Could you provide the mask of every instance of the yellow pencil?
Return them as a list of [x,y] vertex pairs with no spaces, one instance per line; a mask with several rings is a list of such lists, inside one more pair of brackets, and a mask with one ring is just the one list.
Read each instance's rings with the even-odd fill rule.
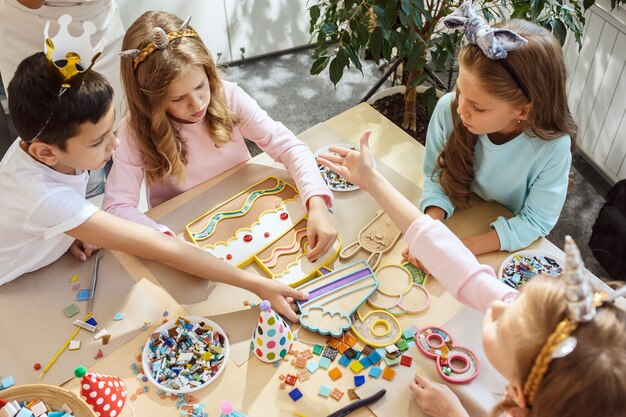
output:
[[[43,376],[55,362],[71,341],[77,334],[81,329],[81,327],[77,327],[75,330],[53,357],[46,365],[41,372],[38,377],[40,380]],[[92,314],[91,311],[83,320],[85,322],[91,318]]]

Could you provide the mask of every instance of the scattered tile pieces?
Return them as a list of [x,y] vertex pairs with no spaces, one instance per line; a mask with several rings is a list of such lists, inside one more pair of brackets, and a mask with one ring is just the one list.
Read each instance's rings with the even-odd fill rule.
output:
[[365,376],[361,375],[355,375],[354,378],[354,383],[355,387],[357,387],[363,385],[365,382]]
[[79,313],[80,311],[79,307],[75,304],[72,304],[63,309],[64,314],[69,318]]
[[351,359],[344,355],[342,355],[338,361],[339,363],[340,364],[345,367],[348,367],[351,361]]
[[357,374],[358,373],[365,368],[363,366],[359,361],[353,361],[349,366],[353,373]]
[[300,399],[303,395],[301,391],[297,388],[294,388],[293,390],[289,392],[289,396],[291,397],[294,402]]
[[412,363],[413,358],[410,356],[406,355],[402,355],[400,359],[400,364],[405,366],[410,367]]
[[323,346],[316,344],[315,344],[313,348],[313,354],[320,356],[324,349]]
[[331,361],[329,358],[325,357],[320,357],[319,361],[318,359],[318,364],[320,368],[327,369],[330,365]]
[[70,280],[71,283],[77,282],[79,277],[79,275],[78,274],[74,274]]
[[77,300],[80,301],[85,301],[89,299],[90,294],[90,290],[88,289],[81,289],[83,290],[79,290],[77,294]]
[[96,326],[89,324],[80,320],[76,320],[72,323],[75,325],[91,332],[94,333],[96,329]]
[[100,350],[99,348],[97,353],[94,357],[94,359],[99,359],[103,357],[103,353],[101,349]]
[[314,373],[318,370],[319,366],[315,361],[311,360],[309,360],[306,365],[306,369],[312,374]]
[[374,366],[370,368],[368,375],[374,378],[379,378],[382,372],[382,369],[378,367]]
[[94,335],[94,339],[97,340],[101,339],[102,338],[107,335],[109,335],[109,332],[105,329],[103,329]]
[[320,385],[318,392],[318,394],[324,397],[328,397],[330,395],[331,391],[331,387],[327,385]]
[[69,348],[67,348],[71,351],[72,350],[76,350],[80,349],[81,343],[79,340],[71,340],[69,344]]
[[115,313],[115,314],[113,318],[114,321],[119,321],[124,319],[125,318],[125,314],[123,313]]
[[391,381],[395,376],[395,370],[389,367],[388,367],[383,370],[382,375],[383,378],[388,380]]
[[332,398],[338,401],[343,397],[344,394],[345,393],[337,388],[334,388],[331,393],[330,396]]
[[328,346],[327,346],[322,353],[322,356],[331,360],[332,361],[335,359],[338,353],[338,350],[332,347]]
[[300,369],[297,373],[298,381],[299,379],[302,383],[303,382],[307,380],[310,379],[311,375],[308,370],[304,369]]
[[111,337],[111,335],[109,334],[107,334],[102,337],[102,343],[103,345],[107,345]]
[[327,372],[329,373],[328,374],[333,381],[335,381],[341,377],[342,376],[342,372],[339,370],[340,369],[336,367]]
[[293,386],[295,386],[297,380],[297,376],[291,374],[287,374],[284,381],[287,384]]
[[351,388],[347,390],[348,396],[350,400],[357,400],[361,398],[356,394],[356,392],[354,388],[353,388]]

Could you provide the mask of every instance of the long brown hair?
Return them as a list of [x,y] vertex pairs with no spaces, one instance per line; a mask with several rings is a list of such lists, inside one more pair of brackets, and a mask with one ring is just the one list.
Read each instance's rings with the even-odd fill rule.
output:
[[[513,410],[520,410],[525,417],[558,417],[621,416],[624,412],[624,398],[626,394],[626,312],[611,305],[599,308],[592,322],[580,324],[572,334],[578,340],[575,348],[568,356],[550,361],[548,370],[539,386],[532,407],[521,411],[511,399],[503,401],[494,408],[492,416],[509,416]],[[515,351],[510,352],[516,366],[514,373],[520,377],[521,385],[525,381],[540,350],[566,313],[566,287],[559,278],[539,276],[523,285],[523,298],[517,302],[524,302],[524,313]]]
[[[234,125],[239,121],[236,114],[230,111],[216,66],[209,51],[199,37],[184,37],[172,41],[165,49],[157,49],[143,60],[134,71],[132,59],[121,59],[121,74],[129,110],[128,117],[130,130],[136,138],[138,146],[143,158],[144,169],[148,183],[163,183],[167,177],[174,177],[180,182],[184,182],[187,159],[185,144],[178,132],[171,124],[166,112],[168,100],[167,89],[174,80],[194,66],[202,66],[206,72],[210,88],[211,97],[206,116],[208,133],[217,146],[222,146],[229,142]],[[122,50],[142,49],[151,42],[150,34],[154,28],[160,27],[167,33],[178,30],[184,22],[171,13],[150,11],[143,14],[131,25],[123,38]]]
[[[571,151],[575,151],[577,127],[568,107],[565,86],[566,73],[561,46],[556,38],[546,29],[524,20],[514,19],[495,26],[512,30],[528,40],[528,44],[516,50],[509,52],[506,59],[528,91],[528,98],[503,65],[486,57],[477,45],[467,44],[462,47],[459,54],[459,65],[481,79],[486,92],[517,107],[531,104],[527,120],[521,122],[521,126],[528,135],[550,140],[568,134],[572,140]],[[465,207],[469,206],[470,188],[475,176],[474,167],[474,148],[479,137],[471,133],[462,123],[457,111],[458,104],[456,99],[452,101],[453,130],[437,160],[433,173],[433,177],[439,172],[439,182],[456,207]]]

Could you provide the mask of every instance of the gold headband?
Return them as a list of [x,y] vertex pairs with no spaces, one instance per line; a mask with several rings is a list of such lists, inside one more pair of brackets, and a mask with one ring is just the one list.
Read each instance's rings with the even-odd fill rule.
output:
[[553,359],[566,356],[575,349],[577,342],[576,338],[571,336],[580,323],[592,322],[598,308],[612,302],[624,292],[621,291],[616,292],[610,296],[601,291],[594,292],[591,287],[577,246],[570,236],[566,236],[565,250],[566,260],[565,271],[559,279],[564,280],[567,287],[566,293],[567,303],[567,317],[558,323],[555,330],[549,337],[536,358],[523,387],[523,391],[529,406],[533,404],[539,386],[548,370],[550,364]]
[[120,52],[120,55],[124,58],[133,58],[133,69],[136,70],[141,63],[157,49],[164,49],[174,40],[185,37],[195,37],[199,38],[199,34],[194,30],[187,27],[192,16],[189,16],[184,22],[178,30],[167,33],[160,27],[153,28],[150,34],[151,42],[141,50],[137,49],[132,49]]

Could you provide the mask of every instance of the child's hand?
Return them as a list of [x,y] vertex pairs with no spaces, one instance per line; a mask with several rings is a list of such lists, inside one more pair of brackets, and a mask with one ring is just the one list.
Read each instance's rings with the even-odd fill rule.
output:
[[322,197],[314,196],[308,200],[309,208],[309,215],[307,223],[307,237],[311,249],[307,256],[308,260],[313,262],[330,249],[337,239],[338,233],[334,223],[327,208],[326,203]]
[[280,282],[269,279],[263,279],[255,292],[262,300],[268,300],[274,310],[285,317],[292,322],[296,322],[298,321],[296,300],[307,300],[310,294],[298,291]]
[[439,383],[433,382],[418,373],[408,387],[415,395],[415,400],[419,407],[428,415],[434,417],[468,417],[468,414],[461,404],[457,396],[452,392],[448,386]]
[[416,258],[409,253],[409,249],[408,247],[403,250],[402,255],[404,261],[409,263],[416,267],[420,268],[420,269],[426,273],[429,273],[425,266]]
[[327,167],[348,181],[364,189],[367,189],[367,183],[374,171],[368,141],[371,131],[365,131],[360,138],[360,151],[351,150],[344,147],[330,147],[328,150],[334,154],[322,154],[317,157],[317,162]]
[[92,253],[98,250],[99,248],[92,244],[83,242],[77,239],[76,238],[68,250],[75,256],[78,260],[85,261],[90,257]]

